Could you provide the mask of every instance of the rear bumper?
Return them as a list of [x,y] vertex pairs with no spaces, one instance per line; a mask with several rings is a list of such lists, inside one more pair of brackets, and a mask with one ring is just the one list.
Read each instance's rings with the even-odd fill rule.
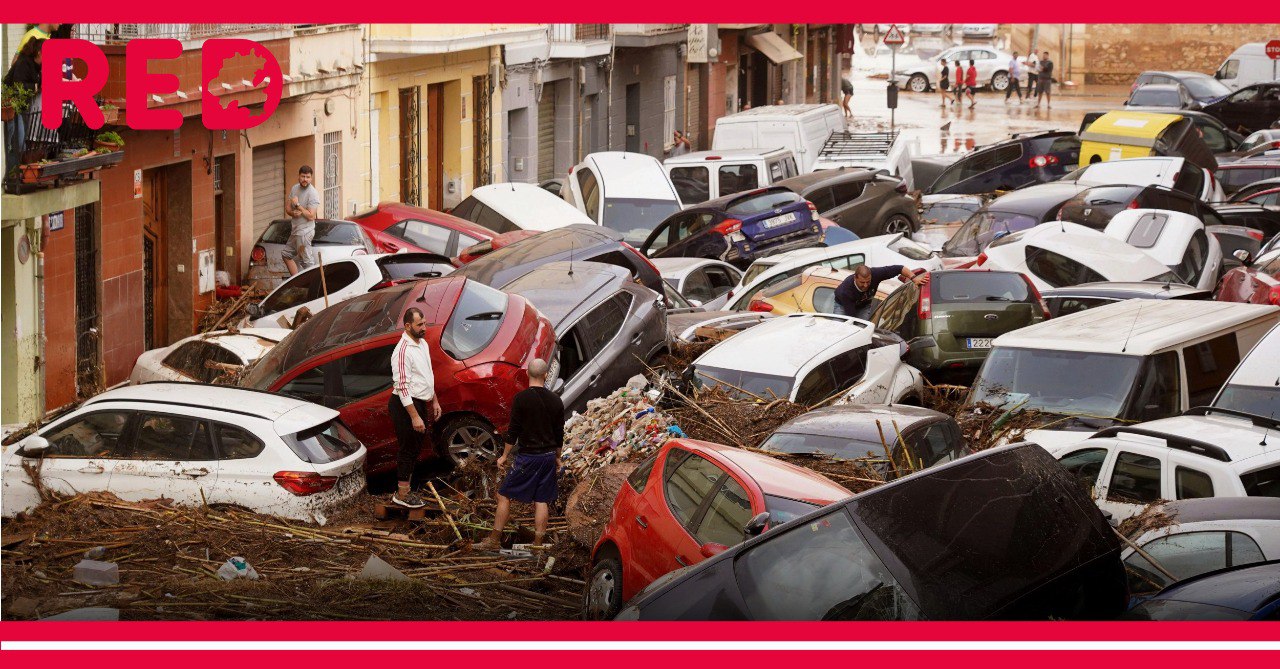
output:
[[758,244],[749,239],[733,243],[727,252],[726,261],[740,260],[749,261],[762,257],[797,249],[815,246],[822,240],[821,228],[816,233],[808,226],[801,230],[771,238]]

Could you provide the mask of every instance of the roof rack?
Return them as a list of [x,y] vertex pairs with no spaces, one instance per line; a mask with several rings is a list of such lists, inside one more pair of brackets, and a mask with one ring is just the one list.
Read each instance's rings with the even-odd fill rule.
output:
[[1183,416],[1202,416],[1214,413],[1224,414],[1247,419],[1251,421],[1254,426],[1278,430],[1280,430],[1280,419],[1262,416],[1232,409],[1210,406],[1198,406],[1190,408],[1183,412]]
[[871,155],[887,155],[900,135],[900,130],[880,132],[860,132],[836,131],[831,134],[818,154],[823,157],[835,158],[846,157],[859,157]]
[[1149,429],[1124,426],[1117,426],[1103,429],[1092,435],[1090,439],[1113,437],[1123,434],[1131,434],[1161,439],[1166,442],[1167,447],[1201,455],[1224,462],[1232,462],[1229,454],[1221,447],[1201,441]]

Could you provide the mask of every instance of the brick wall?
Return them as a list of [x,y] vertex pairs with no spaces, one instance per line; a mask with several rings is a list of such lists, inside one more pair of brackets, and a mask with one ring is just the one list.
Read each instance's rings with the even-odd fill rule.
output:
[[75,326],[75,210],[68,210],[63,213],[63,228],[56,231],[44,230],[43,248],[44,258],[44,313],[46,342],[44,364],[45,378],[45,410],[50,411],[74,402],[76,398],[76,368],[77,356]]
[[[1097,24],[1085,26],[1085,83],[1106,84],[1130,84],[1138,73],[1147,70],[1190,70],[1211,73],[1240,45],[1250,42],[1266,41],[1280,36],[1280,30],[1275,25],[1257,24],[1210,24],[1206,25],[1162,24]],[[1077,32],[1074,39],[1079,40],[1083,37]]]

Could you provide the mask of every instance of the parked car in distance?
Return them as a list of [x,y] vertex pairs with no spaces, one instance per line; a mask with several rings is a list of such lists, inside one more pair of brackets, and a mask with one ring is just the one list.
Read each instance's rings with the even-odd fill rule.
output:
[[846,620],[1111,619],[1123,612],[1128,600],[1119,538],[1073,479],[1039,446],[1023,444],[991,449],[907,476],[791,521],[650,586],[618,614],[616,620]]
[[702,258],[657,258],[652,261],[661,274],[663,281],[695,306],[701,307],[706,311],[715,311],[725,306],[730,291],[741,280],[742,272],[730,264],[717,260]]
[[588,400],[603,396],[624,385],[629,377],[646,372],[646,365],[657,366],[659,357],[668,351],[664,303],[659,295],[632,280],[629,271],[618,266],[589,261],[572,263],[562,261],[544,264],[501,288],[504,292],[523,297],[548,319],[557,338],[557,356],[552,363],[555,381],[547,387],[561,396],[567,417],[574,411],[585,412]]
[[665,159],[663,165],[685,208],[734,194],[763,188],[799,174],[796,159],[788,148],[768,149],[731,149],[694,152]]
[[1217,240],[1221,249],[1222,265],[1223,274],[1232,269],[1242,266],[1242,261],[1235,254],[1242,251],[1246,258],[1256,258],[1264,238],[1262,231],[1241,226],[1229,226],[1209,226],[1205,229]]
[[542,231],[557,229],[572,224],[591,224],[595,221],[559,197],[536,185],[526,183],[510,182],[486,185],[472,190],[471,194],[451,210],[452,215],[469,221],[494,233],[505,233],[519,230]]
[[1054,219],[1065,205],[1087,188],[1071,182],[1052,182],[1030,186],[1004,194],[987,203],[965,221],[947,242],[942,245],[941,254],[944,258],[965,258],[977,256],[996,238],[1031,228]]
[[1213,407],[1221,409],[1268,417],[1280,416],[1280,373],[1275,366],[1275,361],[1280,358],[1280,325],[1267,333],[1247,354],[1236,368],[1212,402]]
[[919,372],[901,361],[906,346],[894,336],[875,332],[870,323],[850,317],[827,314],[793,314],[763,322],[725,340],[703,353],[685,371],[686,378],[697,387],[721,386],[731,394],[745,398],[786,399],[808,407],[838,395],[836,403],[920,403],[922,384]]
[[822,148],[832,133],[846,130],[845,116],[839,106],[834,104],[795,104],[791,105],[765,105],[720,117],[716,121],[711,150],[716,151],[731,149],[756,149],[762,147],[778,147],[789,149],[797,159],[800,174],[811,171]]
[[930,273],[930,282],[922,286],[908,281],[887,297],[870,317],[875,327],[894,332],[908,343],[908,352],[904,360],[928,376],[970,380],[985,359],[994,339],[1002,334],[1040,322],[1048,317],[1048,310],[1031,280],[1019,272],[947,270]]
[[1222,166],[1218,168],[1219,179],[1207,170],[1181,157],[1144,157],[1099,162],[1081,168],[1062,177],[1062,181],[1071,181],[1088,186],[1109,186],[1122,185],[1145,186],[1162,186],[1187,193],[1207,203],[1224,201],[1223,185],[1219,184]]
[[1048,308],[1050,317],[1057,318],[1099,306],[1132,299],[1173,300],[1209,300],[1213,298],[1213,291],[1194,288],[1181,283],[1165,282],[1105,282],[1085,283],[1067,287],[1046,289],[1040,293]]
[[973,267],[983,269],[1017,271],[1026,274],[1039,290],[1103,281],[1182,281],[1170,269],[1148,254],[1122,241],[1081,225],[1059,221],[1042,224],[1033,228],[1005,236],[991,242],[975,261]]
[[[1221,569],[1280,559],[1280,497],[1205,497],[1176,500],[1159,505],[1156,512],[1171,518],[1170,524],[1154,528],[1140,527],[1128,535],[1133,544],[1121,553],[1129,574],[1129,590],[1134,595],[1150,594],[1180,581]],[[1163,571],[1134,549],[1134,545],[1158,562]],[[1171,573],[1174,578],[1170,579],[1164,571]],[[1185,484],[1183,492],[1191,492]],[[1183,483],[1188,482],[1184,472]]]
[[241,380],[241,386],[291,394],[337,409],[351,430],[370,449],[366,469],[373,474],[396,468],[397,441],[386,408],[392,393],[391,354],[403,335],[403,315],[411,306],[422,311],[427,322],[426,337],[436,378],[435,392],[443,413],[433,425],[432,448],[424,449],[419,459],[447,457],[455,462],[474,457],[495,459],[502,451],[497,435],[506,430],[512,397],[528,385],[527,369],[531,359],[553,360],[556,346],[550,322],[522,297],[507,294],[463,277],[447,276],[439,279],[402,284],[361,295],[324,310],[308,320],[258,362]]
[[1265,53],[1265,42],[1254,42],[1241,45],[1231,55],[1227,57],[1216,71],[1213,77],[1233,91],[1256,83],[1269,82],[1276,79],[1274,60]]
[[470,222],[449,214],[395,202],[382,202],[374,210],[355,215],[349,219],[360,225],[373,240],[378,253],[395,253],[403,250],[414,252],[428,252],[452,258],[468,247],[490,239],[494,236],[494,232]]
[[257,304],[251,304],[246,307],[250,328],[290,328],[298,311],[305,307],[314,315],[328,307],[353,297],[400,283],[441,276],[453,272],[453,266],[447,257],[429,253],[398,253],[355,256],[304,270],[286,280]]
[[868,169],[879,174],[900,179],[906,190],[915,190],[912,155],[920,153],[920,143],[918,138],[908,137],[898,130],[882,131],[859,131],[840,130],[832,133],[823,146],[812,168],[814,172],[844,169]]
[[572,168],[568,180],[568,188],[562,190],[562,197],[597,224],[622,234],[622,240],[634,245],[640,244],[658,224],[681,209],[682,204],[670,179],[660,163],[654,158],[645,154],[610,151],[588,154],[580,163]]
[[233,368],[242,368],[252,364],[289,334],[290,330],[277,328],[248,328],[241,330],[220,330],[187,337],[169,346],[146,351],[138,357],[129,379],[130,385],[161,381],[212,383]]
[[960,28],[961,33],[964,38],[992,38],[996,36],[998,24],[962,24]]
[[655,227],[639,249],[648,257],[696,257],[717,259],[744,267],[756,258],[817,245],[823,237],[815,205],[787,189],[773,186],[710,201],[674,214]]
[[[1212,152],[1219,163],[1234,159],[1234,153],[1245,137],[1226,126],[1217,118],[1202,111],[1161,107],[1149,107],[1127,106],[1124,111],[1154,113],[1180,116],[1191,121],[1201,141]],[[1092,123],[1107,113],[1107,111],[1093,111],[1084,113],[1078,134],[1084,134]]]
[[1255,84],[1241,88],[1224,98],[1204,107],[1203,111],[1218,118],[1228,127],[1248,132],[1269,128],[1280,116],[1280,80]]
[[1225,302],[1241,302],[1255,304],[1280,305],[1280,250],[1276,250],[1249,261],[1226,272],[1217,288],[1215,299]]
[[1189,214],[1159,209],[1129,209],[1114,216],[1103,233],[1143,251],[1172,270],[1180,282],[1200,289],[1211,290],[1217,285],[1222,269],[1222,249],[1215,236],[1209,234],[1201,220]]
[[1075,133],[1062,131],[1015,134],[1010,139],[981,147],[953,162],[941,172],[935,181],[924,190],[924,194],[978,194],[1001,190],[1013,190],[1033,184],[1059,180],[1078,164],[1080,152],[1080,139]]
[[896,470],[884,459],[887,448],[895,462],[912,462],[912,470],[923,469],[958,459],[968,453],[962,434],[954,419],[947,415],[930,409],[906,405],[846,404],[815,409],[790,420],[779,427],[758,446],[763,451],[795,455],[814,455],[843,460],[866,458],[878,460],[873,466],[887,481],[897,478]]
[[[1221,165],[1215,175],[1224,193],[1231,196],[1245,187],[1265,180],[1280,179],[1280,151],[1273,157],[1271,151],[1232,163]],[[1225,196],[1216,201],[1226,200]]]
[[[797,517],[852,495],[850,491],[818,473],[755,452],[692,439],[672,439],[634,469],[615,498],[609,520],[592,552],[592,570],[584,596],[584,610],[588,619],[611,619],[628,599],[663,575],[715,555],[769,526],[778,527]],[[752,519],[767,513],[769,520],[751,528]]]
[[1150,107],[1197,110],[1201,109],[1201,103],[1194,98],[1186,87],[1177,83],[1172,84],[1146,84],[1134,89],[1125,103],[1125,107]]
[[1230,94],[1232,90],[1210,75],[1199,72],[1187,71],[1145,71],[1138,75],[1131,88],[1132,93],[1150,84],[1171,85],[1179,85],[1186,89],[1192,99],[1202,104],[1206,104],[1222,98]]
[[455,266],[461,266],[469,263],[478,258],[500,249],[512,243],[537,235],[539,231],[527,230],[517,230],[499,234],[492,238],[461,250],[454,260]]
[[[1258,180],[1238,187],[1230,196],[1230,202],[1234,203],[1246,201],[1251,201],[1257,195],[1264,193],[1268,193],[1280,189],[1280,175]],[[1257,203],[1258,204],[1272,204],[1271,202]]]
[[41,495],[23,466],[38,467],[43,488],[66,496],[101,491],[130,502],[165,498],[180,506],[233,505],[259,513],[324,524],[326,516],[366,488],[361,468],[367,452],[334,410],[291,397],[225,386],[157,382],[118,388],[96,395],[23,440],[3,448],[3,517],[10,518],[41,503]]
[[918,93],[934,89],[940,72],[939,61],[944,59],[949,62],[960,59],[966,68],[971,59],[975,62],[978,86],[984,88],[989,86],[993,91],[1002,92],[1009,87],[1008,65],[1012,57],[1011,53],[989,47],[973,45],[961,45],[946,49],[930,58],[901,63],[892,74],[892,81],[899,87]]
[[1280,562],[1272,562],[1245,565],[1211,572],[1173,584],[1150,599],[1136,606],[1121,617],[1125,620],[1182,621],[1199,620],[1212,621],[1276,620],[1280,613]]
[[[273,221],[259,237],[251,251],[246,281],[263,289],[272,290],[291,276],[283,261],[282,253],[291,235],[292,224],[290,219],[279,219]],[[313,253],[326,263],[353,256],[377,253],[376,246],[368,234],[356,223],[349,221],[318,219],[315,223],[315,233],[313,239]]]
[[787,188],[815,205],[819,214],[864,238],[883,234],[902,233],[911,234],[918,226],[914,201],[907,193],[907,188],[901,180],[859,168],[841,168],[805,174],[778,182],[777,186]]

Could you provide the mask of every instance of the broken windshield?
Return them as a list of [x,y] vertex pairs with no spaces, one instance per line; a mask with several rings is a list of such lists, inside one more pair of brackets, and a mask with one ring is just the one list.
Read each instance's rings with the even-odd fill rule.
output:
[[1122,416],[1128,398],[1135,384],[1142,361],[1142,357],[1087,352],[997,347],[991,351],[976,380],[967,403],[971,406],[984,403],[1007,409],[1034,409],[1053,413],[1098,418],[1113,418]]

